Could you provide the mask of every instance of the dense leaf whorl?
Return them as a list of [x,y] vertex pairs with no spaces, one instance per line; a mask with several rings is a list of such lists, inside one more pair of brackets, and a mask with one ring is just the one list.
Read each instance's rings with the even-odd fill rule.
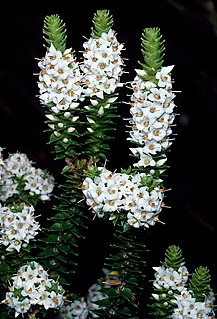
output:
[[103,32],[107,33],[113,26],[114,22],[113,20],[113,16],[111,15],[109,10],[97,10],[95,14],[94,13],[93,21],[92,21],[94,25],[91,29],[92,30],[91,37],[96,39],[100,37]]
[[66,48],[66,37],[67,39],[65,24],[58,14],[53,14],[55,15],[46,16],[44,20],[43,31],[43,38],[46,42],[46,46],[48,50],[51,44],[52,43],[56,49],[62,52],[64,52]]

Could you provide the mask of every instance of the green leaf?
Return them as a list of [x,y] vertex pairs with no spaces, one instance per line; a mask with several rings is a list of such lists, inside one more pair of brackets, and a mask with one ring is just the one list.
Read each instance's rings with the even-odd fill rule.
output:
[[48,229],[51,231],[65,231],[71,229],[73,226],[70,224],[63,221],[60,222],[62,223],[55,223]]
[[132,296],[132,292],[131,289],[127,288],[125,288],[120,291],[121,295],[127,299],[129,301],[130,301]]
[[128,307],[126,306],[122,306],[124,307],[120,307],[118,310],[118,314],[119,313],[125,316],[130,317],[131,317],[130,311]]
[[111,287],[105,290],[105,294],[109,296],[110,297],[116,297],[117,296],[117,292],[115,288]]
[[55,235],[50,235],[46,238],[40,240],[43,241],[49,244],[50,243],[55,244],[59,244],[60,241],[58,239],[58,235],[57,235],[53,234]]
[[45,246],[45,251],[44,252],[47,258],[48,257],[52,257],[57,255],[58,254],[58,250],[55,250],[54,252],[54,247],[50,248],[52,247],[47,246],[46,248]]
[[61,244],[60,246],[59,244],[59,248],[58,246],[59,250],[60,250],[65,254],[67,255],[70,250],[70,246],[69,245],[65,245]]
[[93,302],[95,303],[101,307],[110,307],[111,306],[111,302],[108,298],[104,298],[106,299],[103,299],[95,301]]

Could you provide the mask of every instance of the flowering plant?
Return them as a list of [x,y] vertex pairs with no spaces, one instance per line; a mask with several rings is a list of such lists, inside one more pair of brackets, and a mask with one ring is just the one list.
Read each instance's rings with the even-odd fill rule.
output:
[[[6,248],[7,257],[0,263],[3,276],[2,283],[5,289],[9,280],[9,291],[2,299],[2,305],[9,305],[10,311],[4,309],[2,313],[26,316],[31,318],[48,317],[51,311],[53,316],[60,319],[113,318],[123,319],[130,318],[135,319],[142,318],[146,307],[143,302],[149,249],[147,239],[151,234],[151,226],[164,223],[159,216],[166,206],[164,179],[167,172],[167,152],[172,144],[174,122],[176,118],[173,83],[172,73],[174,65],[164,66],[164,42],[159,28],[147,28],[142,32],[141,43],[143,61],[139,63],[142,69],[136,69],[134,79],[125,82],[121,79],[126,73],[125,68],[127,59],[122,56],[125,49],[113,28],[114,24],[113,18],[108,10],[97,10],[93,18],[93,25],[90,36],[83,44],[83,50],[77,53],[71,48],[67,48],[67,30],[65,24],[58,15],[45,16],[43,34],[46,51],[43,58],[38,59],[38,77],[39,101],[44,111],[51,150],[54,156],[62,165],[61,179],[53,200],[53,214],[49,217],[45,226],[40,226],[33,215],[34,207],[40,200],[44,201],[51,200],[55,180],[49,173],[33,168],[31,162],[26,161],[25,155],[17,155],[2,163],[1,168],[3,178],[1,200],[6,203],[1,208],[1,242]],[[210,285],[211,278],[207,267],[198,267],[190,278],[190,285],[186,286],[189,275],[179,247],[171,245],[165,253],[165,262],[159,267],[154,267],[153,293],[146,303],[150,310],[149,315],[154,318],[214,318],[214,294]],[[83,295],[80,289],[82,277],[78,279],[81,266],[79,257],[80,247],[84,244],[89,228],[97,219],[112,225],[112,236],[103,265],[104,272],[98,276],[90,286],[87,286]],[[119,117],[118,108],[119,104],[126,104],[129,109],[126,128],[132,165],[120,169],[114,168],[109,163],[111,141],[115,138],[116,123]],[[125,101],[120,102],[120,94],[122,90],[128,90]],[[20,259],[15,262],[14,251],[19,253]]]

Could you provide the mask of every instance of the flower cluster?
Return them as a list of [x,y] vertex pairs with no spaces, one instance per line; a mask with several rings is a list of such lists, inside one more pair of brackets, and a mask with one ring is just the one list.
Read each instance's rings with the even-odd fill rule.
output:
[[65,291],[59,283],[50,278],[47,272],[43,268],[40,264],[34,261],[21,267],[18,271],[16,275],[11,278],[12,282],[9,287],[9,292],[6,293],[6,298],[2,302],[15,310],[15,318],[20,314],[24,314],[31,310],[34,311],[34,306],[42,307],[46,310],[50,308],[58,309],[63,305],[64,301],[64,295]]
[[57,113],[75,108],[80,104],[75,101],[83,101],[86,96],[103,98],[104,93],[109,94],[113,93],[117,87],[123,86],[120,82],[120,77],[123,73],[123,61],[121,57],[121,52],[124,46],[118,42],[114,31],[111,28],[106,34],[104,31],[99,39],[90,38],[89,40],[83,43],[84,50],[83,54],[83,58],[80,64],[71,49],[67,49],[63,53],[57,49],[51,44],[49,49],[46,53],[44,58],[39,61],[38,65],[40,69],[38,85],[42,105],[50,105],[53,112]]
[[51,108],[54,113],[57,113],[61,111],[65,111],[69,109],[73,109],[79,105],[76,101],[82,99],[83,91],[81,84],[81,75],[79,65],[71,49],[66,50],[62,53],[61,51],[55,49],[52,43],[50,47],[46,53],[44,58],[39,61],[38,65],[41,70],[39,74],[39,79],[38,84],[40,96],[40,100],[43,105],[51,105]]
[[34,166],[32,161],[28,158],[26,154],[17,152],[9,155],[6,159],[3,159],[3,156],[1,152],[4,148],[0,148],[0,178],[0,201],[5,202],[14,196],[21,197],[25,194],[29,194],[30,196],[35,197],[41,200],[45,201],[49,200],[54,187],[54,177],[45,170],[43,170]]
[[113,173],[104,167],[99,167],[98,170],[99,175],[94,177],[94,179],[87,177],[84,179],[82,187],[83,192],[86,198],[87,205],[91,207],[98,217],[104,217],[104,213],[109,213],[109,220],[119,220],[122,211],[125,211],[124,218],[127,222],[130,225],[137,228],[142,227],[148,227],[155,224],[156,221],[159,221],[158,216],[162,209],[163,205],[164,192],[159,185],[161,180],[155,180],[155,184],[151,190],[147,184],[147,180],[152,177],[144,173],[138,173],[131,175],[124,173]]
[[179,267],[177,271],[170,267],[171,268],[166,268],[163,266],[159,267],[152,267],[155,271],[155,279],[153,283],[154,286],[159,289],[163,288],[181,291],[182,289],[183,291],[184,286],[188,279],[189,274],[187,268],[184,266]]
[[213,294],[211,293],[207,296],[204,297],[204,301],[203,302],[199,301],[196,301],[196,298],[192,296],[191,292],[187,289],[183,289],[180,294],[181,295],[175,295],[177,306],[174,310],[174,312],[172,315],[172,319],[178,319],[187,318],[191,319],[198,318],[202,318],[206,319],[215,318],[214,309],[214,301],[215,299]]
[[165,152],[171,144],[171,140],[169,138],[172,132],[171,126],[175,118],[174,109],[175,106],[174,101],[175,95],[172,90],[171,72],[174,66],[169,66],[167,67],[163,67],[157,72],[153,81],[145,80],[147,75],[145,70],[136,70],[137,74],[133,81],[130,83],[133,93],[130,98],[131,102],[130,103],[131,106],[130,111],[132,117],[129,122],[131,128],[130,135],[127,139],[137,146],[130,148],[132,154],[138,158],[138,162],[133,165],[137,167],[160,167],[167,161]]
[[26,247],[31,239],[35,238],[35,237],[40,229],[40,225],[35,219],[34,213],[35,209],[32,205],[29,206],[25,204],[22,204],[10,207],[5,207],[0,205],[0,234],[1,232],[0,240],[0,244],[7,246],[6,251],[15,251],[19,252],[22,246]]
[[213,317],[214,302],[215,298],[211,288],[208,294],[203,296],[203,301],[197,301],[192,292],[186,285],[189,278],[189,272],[185,266],[179,267],[177,271],[170,267],[169,268],[162,266],[160,267],[152,267],[155,271],[155,279],[153,283],[154,287],[157,288],[158,293],[152,294],[153,297],[157,300],[164,300],[164,304],[166,307],[166,296],[168,293],[171,297],[170,303],[174,303],[174,310],[173,308],[172,318],[175,319],[190,318],[188,319],[200,318],[209,319]]
[[96,39],[91,37],[88,41],[84,42],[83,46],[85,50],[83,53],[83,63],[81,63],[81,67],[83,74],[84,94],[91,97],[95,96],[101,99],[105,98],[104,97],[104,93],[111,94],[115,91],[117,87],[121,87],[120,78],[123,73],[123,60],[121,57],[121,51],[123,50],[124,46],[118,42],[115,32],[111,28],[107,33],[103,32],[100,38]]

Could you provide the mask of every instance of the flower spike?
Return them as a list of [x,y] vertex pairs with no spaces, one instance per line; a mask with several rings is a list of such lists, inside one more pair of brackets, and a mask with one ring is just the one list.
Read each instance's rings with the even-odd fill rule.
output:
[[51,44],[53,44],[56,50],[58,50],[62,52],[62,53],[65,51],[66,47],[66,37],[67,39],[65,24],[62,19],[60,19],[59,15],[55,14],[55,15],[46,16],[44,20],[43,33],[44,34],[43,39],[46,41],[47,45],[45,45],[48,50]]

